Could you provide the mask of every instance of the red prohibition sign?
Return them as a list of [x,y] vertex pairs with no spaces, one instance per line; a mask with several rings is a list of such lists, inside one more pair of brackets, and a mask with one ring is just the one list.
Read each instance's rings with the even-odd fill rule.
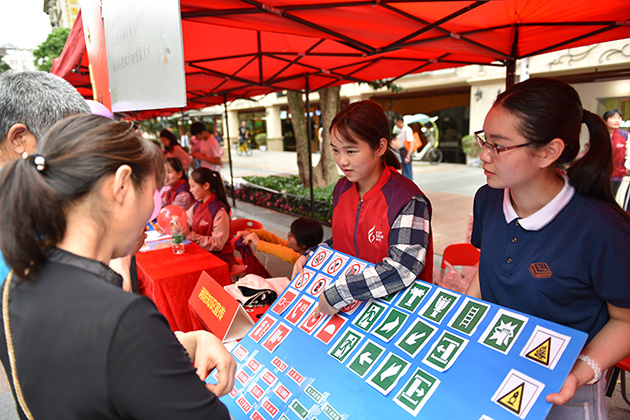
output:
[[358,274],[361,268],[362,267],[358,264],[353,264],[347,269],[345,275],[347,275],[345,276]]
[[311,273],[307,271],[304,271],[304,273],[296,279],[295,287],[298,289],[302,289],[310,280]]
[[339,270],[343,263],[343,261],[341,258],[337,258],[329,264],[328,268],[326,270],[329,274],[333,274]]
[[320,265],[321,265],[326,258],[326,252],[324,251],[320,251],[315,257],[313,260],[313,266],[316,267]]

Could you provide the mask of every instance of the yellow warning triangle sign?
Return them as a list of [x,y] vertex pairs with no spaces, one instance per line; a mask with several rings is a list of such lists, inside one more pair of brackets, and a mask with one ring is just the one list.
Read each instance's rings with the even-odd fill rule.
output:
[[551,341],[551,337],[548,337],[545,341],[525,355],[528,358],[538,362],[548,367],[550,361]]
[[520,385],[499,399],[498,402],[499,403],[517,414],[520,414],[521,406],[523,395],[524,383],[521,383]]

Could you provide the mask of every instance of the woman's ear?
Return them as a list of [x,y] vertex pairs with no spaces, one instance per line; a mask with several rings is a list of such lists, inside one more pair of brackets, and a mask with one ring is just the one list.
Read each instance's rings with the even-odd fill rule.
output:
[[555,138],[543,147],[539,149],[539,155],[541,159],[540,167],[544,168],[548,167],[552,165],[559,159],[563,152],[565,148],[565,144],[563,140],[559,138]]
[[209,182],[205,182],[202,186],[203,189],[205,190],[212,191],[211,187]]
[[132,187],[132,169],[127,165],[121,165],[115,172],[111,186],[113,196],[116,202],[123,203],[125,198]]
[[383,138],[382,137],[379,141],[379,146],[377,150],[377,154],[381,156],[384,155],[387,150],[388,146],[388,143],[387,139]]

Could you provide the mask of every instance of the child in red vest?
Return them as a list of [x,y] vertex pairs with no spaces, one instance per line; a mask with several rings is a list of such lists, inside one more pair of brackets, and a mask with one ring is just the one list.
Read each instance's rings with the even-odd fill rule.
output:
[[170,157],[166,159],[165,170],[166,175],[164,183],[168,188],[163,191],[161,195],[162,199],[162,206],[174,204],[186,210],[191,206],[193,201],[187,176],[180,160],[176,158]]
[[234,262],[233,248],[230,243],[230,219],[229,214],[230,208],[226,196],[221,177],[218,173],[207,168],[198,168],[192,172],[190,179],[190,191],[197,202],[187,210],[188,228],[185,233],[186,238],[206,249],[228,263],[231,269]]
[[[389,120],[378,105],[370,101],[362,101],[350,104],[336,115],[330,127],[331,144],[336,163],[345,175],[335,186],[333,197],[333,211],[332,238],[325,242],[328,246],[345,253],[376,264],[361,273],[340,278],[324,290],[319,299],[319,311],[328,314],[336,313],[345,305],[371,298],[383,298],[400,291],[413,284],[416,278],[432,282],[433,254],[430,223],[431,206],[429,201],[415,184],[397,172],[401,164],[388,146],[391,135]],[[309,255],[308,251],[296,261],[293,274],[300,272]]]

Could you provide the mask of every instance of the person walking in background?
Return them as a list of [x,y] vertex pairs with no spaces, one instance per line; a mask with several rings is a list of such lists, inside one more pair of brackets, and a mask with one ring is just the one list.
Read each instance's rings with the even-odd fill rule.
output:
[[[481,250],[479,269],[468,290],[469,295],[588,333],[586,345],[559,392],[548,394],[546,400],[554,404],[546,420],[586,420],[607,419],[604,372],[630,354],[630,215],[619,207],[612,194],[610,180],[612,169],[611,143],[605,123],[596,115],[584,109],[575,89],[563,82],[550,79],[534,78],[510,87],[498,97],[485,119],[483,130],[475,133],[482,150],[481,157],[488,184],[480,188],[475,197],[472,244]],[[580,148],[579,138],[584,123],[590,134],[590,147],[581,159],[575,160]]]
[[211,252],[229,264],[230,270],[235,261],[233,248],[229,240],[231,232],[230,209],[221,177],[218,173],[207,168],[198,168],[192,172],[189,180],[190,186],[190,191],[197,202],[187,210],[187,219],[189,228],[183,233],[186,238]]
[[620,111],[616,109],[605,111],[603,118],[611,138],[613,161],[613,171],[611,179],[612,184],[613,196],[616,195],[621,183],[623,177],[630,174],[630,170],[626,165],[628,157],[628,151],[627,147],[629,132],[619,129],[623,119]]
[[196,122],[191,125],[191,132],[195,140],[190,142],[193,144],[193,157],[199,161],[200,167],[204,167],[216,172],[220,172],[222,165],[222,161],[221,157],[223,153],[222,149],[216,138],[207,131],[203,123],[199,122]]
[[[39,142],[36,153],[12,161],[0,171],[0,198],[4,213],[0,221],[0,247],[12,271],[2,287],[3,325],[0,355],[15,397],[20,418],[152,419],[230,419],[228,411],[218,398],[233,389],[236,363],[217,338],[205,331],[174,334],[151,300],[121,290],[122,278],[107,266],[111,259],[128,255],[154,210],[154,191],[164,163],[159,149],[137,134],[129,124],[93,115],[76,115],[60,121]],[[218,374],[218,385],[207,385],[203,380],[216,367]],[[28,193],[23,190],[24,182],[30,187]],[[198,357],[201,350],[207,357]]]
[[189,131],[185,131],[183,135],[180,138],[180,143],[183,148],[188,152],[190,153],[192,152],[191,147]]
[[[417,185],[397,172],[400,165],[392,150],[388,146],[391,135],[390,122],[379,105],[371,101],[360,101],[348,105],[336,115],[330,126],[331,144],[336,163],[345,175],[335,186],[333,196],[332,238],[323,243],[331,248],[375,264],[359,274],[343,276],[325,288],[319,299],[318,311],[328,314],[334,314],[348,304],[373,298],[383,298],[409,287],[418,278],[432,283],[433,271],[433,251],[431,225],[431,205],[428,199],[420,190]],[[304,265],[313,250],[299,257],[295,264],[292,279],[298,272],[302,274]]]
[[160,140],[164,148],[164,153],[167,158],[172,157],[177,158],[181,162],[186,172],[189,169],[192,162],[192,158],[179,144],[177,139],[174,134],[169,131],[165,129],[160,132]]
[[395,116],[395,124],[396,128],[400,154],[400,158],[402,166],[402,175],[411,180],[413,180],[413,171],[411,158],[414,151],[410,148],[414,143],[413,132],[411,128],[404,123],[404,118],[400,115]]

